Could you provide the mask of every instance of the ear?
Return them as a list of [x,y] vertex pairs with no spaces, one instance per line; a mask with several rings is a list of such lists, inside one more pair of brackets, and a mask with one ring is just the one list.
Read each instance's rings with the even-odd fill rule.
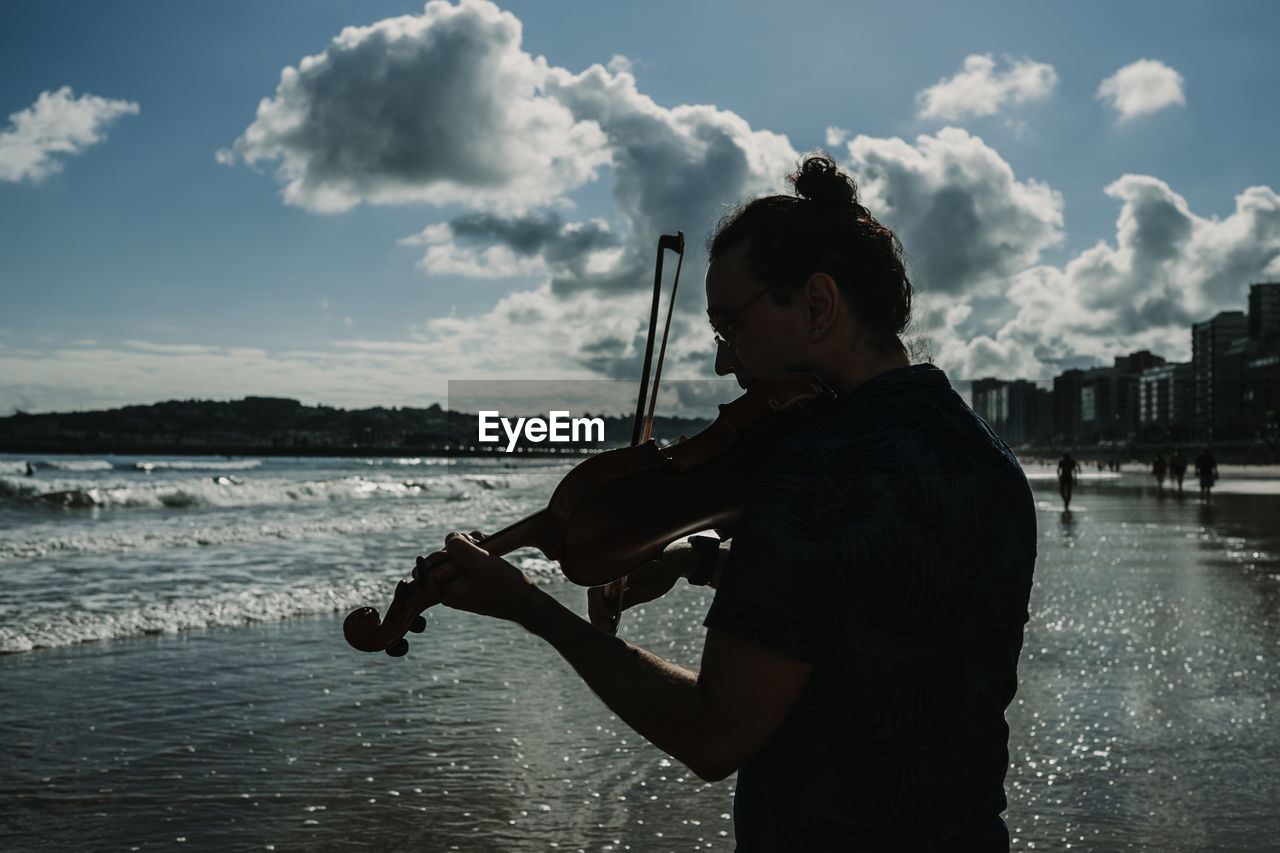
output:
[[837,320],[841,306],[841,295],[834,279],[828,273],[818,272],[809,277],[801,292],[807,314],[808,325],[811,339],[817,339],[834,326]]

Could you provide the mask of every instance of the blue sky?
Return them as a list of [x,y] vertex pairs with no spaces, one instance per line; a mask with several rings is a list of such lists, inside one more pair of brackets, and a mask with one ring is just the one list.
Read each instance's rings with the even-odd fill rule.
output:
[[1188,359],[1190,322],[1244,306],[1249,283],[1280,279],[1280,205],[1273,92],[1280,90],[1275,3],[1117,4],[750,2],[439,2],[9,2],[0,17],[0,413],[110,407],[168,399],[276,395],[346,407],[446,402],[447,380],[629,378],[636,374],[656,235],[682,228],[691,240],[668,375],[708,376],[713,352],[701,305],[702,241],[726,206],[778,187],[800,153],[823,146],[856,176],[866,203],[901,235],[921,297],[913,333],[952,376],[1048,379],[1068,366],[1099,364],[1139,348]]

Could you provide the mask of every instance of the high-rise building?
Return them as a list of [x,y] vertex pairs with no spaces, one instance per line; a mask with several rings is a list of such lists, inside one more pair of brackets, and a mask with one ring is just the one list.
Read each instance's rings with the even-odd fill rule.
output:
[[1191,422],[1194,409],[1193,398],[1192,367],[1190,363],[1177,363],[1148,367],[1139,373],[1139,429],[1157,426],[1175,430],[1180,435],[1184,434]]
[[1006,383],[998,379],[990,377],[973,380],[971,387],[972,408],[998,435],[1005,436],[1008,422],[1008,397],[1005,388]]
[[1280,282],[1251,284],[1248,301],[1248,337],[1253,340],[1280,338]]
[[1117,370],[1128,373],[1138,374],[1147,369],[1153,367],[1166,365],[1166,358],[1153,354],[1149,351],[1144,350],[1125,356],[1119,356],[1114,358],[1114,366]]
[[1204,440],[1212,440],[1225,424],[1239,418],[1241,405],[1241,383],[1243,377],[1230,368],[1241,360],[1237,354],[1231,353],[1232,345],[1248,336],[1248,326],[1244,313],[1239,311],[1220,312],[1212,319],[1192,325],[1192,367],[1194,391],[1194,424]]
[[973,380],[971,391],[973,408],[995,432],[1011,444],[1020,444],[1048,436],[1052,431],[1052,393],[1028,380],[1005,381],[993,378]]
[[1006,439],[1012,443],[1021,443],[1033,441],[1048,436],[1052,431],[1052,393],[1047,389],[1039,387],[1036,383],[1026,380],[1016,380],[1006,385],[1008,400],[1007,406],[1008,416]]
[[1053,434],[1065,440],[1071,440],[1080,430],[1080,384],[1085,371],[1078,369],[1070,369],[1054,378],[1052,395],[1053,401],[1052,424],[1053,422]]

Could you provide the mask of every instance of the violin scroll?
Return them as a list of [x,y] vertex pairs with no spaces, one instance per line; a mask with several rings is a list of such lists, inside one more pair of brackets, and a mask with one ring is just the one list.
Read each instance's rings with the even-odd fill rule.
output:
[[408,632],[419,633],[425,631],[426,621],[420,612],[443,599],[436,591],[427,589],[425,579],[418,579],[411,582],[399,582],[385,618],[380,618],[377,610],[371,607],[359,608],[348,614],[343,624],[344,637],[350,645],[360,651],[371,652],[384,651],[393,658],[402,656],[408,651],[408,643],[404,636]]

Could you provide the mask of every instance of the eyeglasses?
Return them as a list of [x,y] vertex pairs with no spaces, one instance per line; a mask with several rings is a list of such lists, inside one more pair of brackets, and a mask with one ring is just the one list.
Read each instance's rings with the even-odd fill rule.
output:
[[709,317],[717,346],[733,346],[734,340],[734,324],[743,314],[749,308],[769,291],[765,288],[759,291],[744,304],[729,312],[717,312]]

